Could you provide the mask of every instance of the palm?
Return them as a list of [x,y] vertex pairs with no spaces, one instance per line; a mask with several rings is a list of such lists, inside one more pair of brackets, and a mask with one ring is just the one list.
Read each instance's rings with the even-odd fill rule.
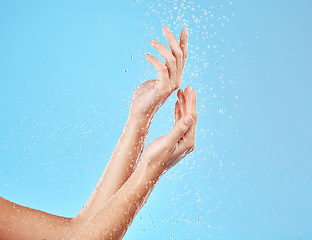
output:
[[[164,166],[164,167],[169,169],[170,168],[176,164],[179,160],[184,158],[179,155],[177,150],[179,149],[179,143],[168,144],[168,141],[166,140],[166,136],[163,136],[159,138],[150,143],[146,148],[144,153],[146,157],[147,155],[149,160],[155,164]],[[181,139],[180,141],[180,145],[185,140]],[[165,161],[160,161],[160,159],[163,160],[165,159]]]

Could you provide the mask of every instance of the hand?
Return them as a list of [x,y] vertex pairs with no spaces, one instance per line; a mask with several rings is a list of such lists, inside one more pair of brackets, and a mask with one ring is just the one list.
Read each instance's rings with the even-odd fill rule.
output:
[[149,161],[149,165],[155,168],[160,168],[163,172],[168,170],[172,167],[189,153],[194,150],[195,146],[195,135],[197,119],[196,104],[196,91],[191,89],[188,85],[184,92],[180,89],[177,94],[178,96],[178,100],[175,105],[175,123],[171,132],[164,136],[157,139],[148,145],[143,155],[142,161]]
[[183,29],[180,36],[180,44],[176,39],[173,33],[169,29],[168,27],[164,27],[163,32],[169,44],[171,51],[169,50],[163,45],[154,40],[151,40],[151,44],[161,55],[165,60],[165,64],[156,58],[148,54],[145,57],[158,72],[158,78],[153,80],[147,81],[137,88],[134,94],[130,108],[130,115],[137,117],[149,117],[153,115],[167,99],[173,91],[180,87],[182,79],[182,75],[187,55],[187,29]]

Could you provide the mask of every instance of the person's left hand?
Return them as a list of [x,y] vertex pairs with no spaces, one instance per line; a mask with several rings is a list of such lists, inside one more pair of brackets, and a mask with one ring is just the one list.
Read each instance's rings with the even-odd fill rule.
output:
[[134,94],[130,108],[130,115],[141,119],[146,117],[150,118],[159,108],[163,104],[173,91],[180,87],[182,79],[182,75],[187,55],[187,29],[183,29],[180,36],[180,42],[179,44],[174,35],[168,27],[164,27],[163,32],[169,44],[171,51],[167,49],[164,45],[154,40],[151,40],[151,44],[161,55],[165,60],[165,64],[158,59],[148,54],[145,57],[158,72],[158,78],[156,79],[145,82],[137,88]]

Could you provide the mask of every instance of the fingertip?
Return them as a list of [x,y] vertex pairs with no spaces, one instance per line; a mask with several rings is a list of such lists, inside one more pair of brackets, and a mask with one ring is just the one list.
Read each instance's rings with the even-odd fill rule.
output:
[[149,63],[153,65],[154,69],[155,68],[153,58],[150,54],[145,54],[145,58]]
[[192,90],[191,86],[187,86],[185,89],[185,91],[188,90],[188,91],[192,91]]
[[196,90],[193,89],[191,92],[191,97],[193,104],[197,105],[196,104],[197,96],[196,94]]
[[167,35],[170,31],[169,27],[168,26],[164,26],[163,29],[163,33],[165,36],[166,38],[167,36]]
[[183,39],[185,43],[187,43],[188,33],[188,32],[187,28],[184,28],[181,32],[180,41],[183,41]]
[[150,39],[150,43],[152,47],[155,47],[158,42],[156,40],[152,39],[151,41]]
[[186,36],[188,36],[188,32],[187,28],[184,28],[183,30]]

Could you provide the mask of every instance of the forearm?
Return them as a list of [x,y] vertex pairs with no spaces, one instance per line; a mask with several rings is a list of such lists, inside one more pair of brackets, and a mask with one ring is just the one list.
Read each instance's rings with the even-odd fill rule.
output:
[[106,204],[93,219],[88,222],[75,238],[76,239],[121,239],[124,235],[137,213],[143,206],[152,190],[162,174],[162,170],[149,167],[146,160],[136,170],[119,190]]
[[[110,198],[127,180],[133,172],[143,151],[149,127],[150,119],[148,118],[135,119],[134,117],[129,116],[123,132],[116,146],[103,175],[103,184],[104,182],[108,185],[106,189],[110,190],[106,190]],[[114,182],[112,185],[111,179],[114,178]]]
[[77,222],[84,222],[88,219],[93,218],[103,206],[118,190],[127,180],[131,176],[143,150],[150,122],[150,118],[146,118],[136,119],[130,116],[128,120],[121,136],[105,169],[99,181],[86,205],[79,213],[76,218]]
[[85,206],[74,219],[60,217],[36,210],[18,205],[0,197],[0,239],[69,239],[76,234],[89,219],[95,216],[113,194],[115,194],[118,190],[131,175],[143,150],[146,137],[148,131],[149,121],[145,119],[137,120],[129,117],[127,123],[115,149],[109,162],[104,172],[93,193]]
[[37,210],[21,206],[1,198],[0,199],[0,227],[0,239],[69,239],[77,233],[86,222],[97,214],[103,207],[110,197],[117,192],[120,187],[125,183],[132,173],[143,150],[146,137],[149,125],[149,119],[133,119],[129,117],[127,123],[115,149],[109,162],[101,178],[86,205],[74,219],[61,217],[53,215]]

